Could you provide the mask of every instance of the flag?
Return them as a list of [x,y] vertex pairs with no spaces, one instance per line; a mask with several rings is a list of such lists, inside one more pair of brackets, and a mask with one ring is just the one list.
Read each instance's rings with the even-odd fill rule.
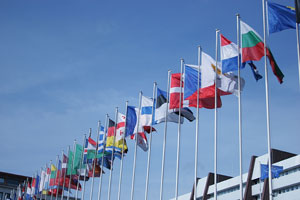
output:
[[28,181],[26,193],[26,200],[31,200],[32,199],[31,196],[31,185]]
[[[261,59],[264,55],[264,45],[263,41],[257,32],[248,25],[242,21],[241,20],[241,24],[242,44],[242,63],[245,63],[251,61],[257,61]],[[272,70],[274,74],[277,78],[280,83],[282,84],[284,75],[283,74],[279,68],[269,48],[267,48],[267,56],[269,60]]]
[[41,173],[41,175],[39,187],[39,192],[41,193],[43,190],[45,182],[46,175],[46,171],[44,170],[42,170]]
[[[165,119],[165,115],[167,111],[167,120],[169,122],[173,122],[178,123],[179,118],[179,114],[178,109],[169,109],[167,110],[167,92],[164,91],[158,88],[157,89],[157,96],[155,104],[155,112],[154,114],[155,124],[161,123],[166,121]],[[192,111],[186,107],[181,109],[181,116],[180,123],[183,123],[184,119],[183,117],[184,117],[190,121],[196,120],[195,119],[195,118]]]
[[268,2],[268,20],[269,32],[270,34],[273,33],[281,31],[287,29],[296,29],[296,13],[295,8],[289,7],[290,6],[285,6],[278,4],[270,2]]
[[[280,174],[283,170],[283,166],[278,166],[272,165],[271,174],[272,172],[272,178],[278,178]],[[268,174],[269,170],[269,166],[265,164],[261,164],[261,175],[260,179],[263,180],[269,177]]]
[[151,126],[153,119],[152,121],[153,116],[152,114],[153,106],[154,102],[153,99],[142,95],[141,104],[141,113],[139,122],[141,125],[142,126]]
[[44,187],[43,188],[44,190],[48,190],[49,189],[50,177],[51,173],[51,169],[49,168],[47,168],[45,179]]
[[[114,157],[121,159],[122,151],[122,149],[123,147],[124,153],[127,153],[128,149],[125,138],[123,141],[122,139],[118,140],[116,139],[114,142],[115,126],[115,122],[110,119],[109,120],[109,121],[107,137],[106,152],[110,154],[114,151]],[[120,132],[116,131],[116,135],[117,133],[120,135],[124,133],[122,130],[120,130],[123,123],[124,123],[124,129],[125,127],[125,123],[123,122],[121,122],[117,124],[120,124],[119,128]],[[117,128],[118,130],[118,125]]]
[[38,194],[39,188],[38,189],[39,185],[40,177],[37,175],[36,177],[32,179],[31,190],[31,195],[32,197],[37,194]]
[[[223,74],[227,72],[237,71],[238,69],[238,50],[237,45],[232,42],[225,37],[223,36],[225,35],[220,34],[221,44],[221,56],[222,72]],[[256,80],[257,81],[262,78],[252,61],[249,61],[248,63],[253,73],[254,77]],[[240,66],[242,70],[244,68],[245,68],[246,63],[245,63]]]
[[94,159],[96,155],[96,151],[97,145],[96,141],[95,141],[90,137],[88,138],[87,138],[85,142],[84,155],[84,163],[88,163],[92,162],[92,159]]
[[296,21],[299,25],[300,21],[300,0],[295,0],[295,4],[296,16]]
[[68,160],[68,155],[67,157],[64,153],[63,155],[62,164],[62,176],[64,176],[67,170]]
[[57,168],[52,164],[51,163],[51,168],[50,181],[50,185],[49,183],[50,188],[54,188],[55,184],[55,181],[57,172]]
[[102,155],[104,153],[103,150],[104,152],[105,142],[106,144],[105,140],[105,136],[104,127],[102,126],[100,127],[99,138],[98,143],[98,147],[97,152],[98,150],[98,155]]
[[75,152],[69,151],[68,160],[67,167],[68,165],[67,171],[67,175],[73,174],[72,175],[78,174],[78,171],[80,167],[81,160],[81,156],[83,152],[83,146],[76,143]]
[[[138,131],[138,138],[137,136],[138,146],[140,147],[145,151],[149,150],[148,149],[148,145],[147,138],[144,132],[145,132],[143,124],[142,125],[139,121],[139,127],[137,123],[137,118],[139,114],[140,113],[138,108],[136,108],[133,106],[129,106],[127,107],[126,128],[126,134],[131,136],[131,139],[134,139],[135,136]],[[148,132],[150,132],[150,128],[148,129],[149,126],[145,126]]]
[[103,158],[103,167],[104,167],[110,170],[112,169],[112,164],[111,155],[105,155],[97,159],[99,166],[101,166],[102,164],[102,160]]
[[220,33],[221,45],[221,49],[220,47],[221,55],[222,69],[222,73],[224,73],[238,70],[238,58],[239,52],[238,54],[238,49],[237,45],[232,42],[226,38],[221,34]]
[[252,61],[248,61],[250,62],[248,63],[250,67],[252,72],[253,72],[254,77],[256,80],[257,81],[260,79],[262,79],[262,77],[259,73],[257,69],[257,68]]

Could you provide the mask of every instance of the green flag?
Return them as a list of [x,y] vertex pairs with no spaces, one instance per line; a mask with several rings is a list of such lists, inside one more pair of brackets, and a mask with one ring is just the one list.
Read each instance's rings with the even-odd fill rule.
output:
[[[67,172],[68,175],[73,174],[71,175],[76,174],[77,174],[77,171],[80,167],[81,159],[83,151],[83,147],[81,145],[77,144],[76,143],[75,152],[74,154],[72,151],[69,151],[69,155]],[[72,167],[73,165],[73,169]]]

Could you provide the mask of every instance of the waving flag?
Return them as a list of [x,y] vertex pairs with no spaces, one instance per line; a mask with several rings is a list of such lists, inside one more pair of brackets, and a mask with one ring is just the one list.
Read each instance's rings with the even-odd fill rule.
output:
[[[264,44],[262,39],[258,33],[248,25],[242,21],[241,20],[241,24],[242,44],[242,63],[246,63],[250,61],[257,61],[261,59],[264,55]],[[284,82],[283,81],[284,76],[277,64],[269,48],[267,48],[267,56],[269,60],[272,70],[274,74],[277,78],[280,83]]]
[[[227,72],[237,71],[238,69],[238,50],[237,45],[232,42],[226,38],[225,39],[224,35],[220,34],[221,42],[221,53],[222,69],[222,73],[224,74]],[[251,60],[248,63],[253,73],[254,77],[256,80],[257,81],[263,77],[259,74],[259,73],[256,67]],[[245,68],[246,63],[245,63],[240,66],[242,70],[244,68]]]
[[278,4],[270,2],[268,2],[268,17],[269,33],[273,33],[281,31],[287,29],[296,29],[296,13],[295,8],[289,7],[290,6],[285,6]]
[[152,116],[153,103],[153,99],[142,95],[141,106],[140,125],[141,124],[143,126],[150,126],[152,122],[153,114]]
[[[179,118],[179,114],[178,109],[166,109],[167,105],[167,92],[164,91],[158,88],[157,89],[157,96],[155,104],[155,112],[154,114],[155,124],[161,123],[166,121],[165,119],[165,115],[167,111],[167,121],[169,122],[173,122],[178,123]],[[181,116],[180,123],[183,123],[184,118],[189,119],[187,120],[191,121],[195,120],[195,118],[192,111],[186,107],[181,109]]]
[[[128,106],[127,111],[126,131],[127,136],[128,135],[131,135],[131,139],[134,139],[138,129],[138,135],[137,139],[138,143],[137,143],[139,147],[140,147],[145,151],[149,150],[148,149],[148,143],[147,138],[145,134],[145,129],[147,129],[147,132],[150,132],[150,127],[148,126],[143,126],[144,124],[139,123],[139,127],[137,124],[137,117],[139,113],[139,109],[132,106]],[[151,129],[154,130],[156,129]],[[151,118],[150,119],[151,121]]]
[[26,200],[31,200],[32,199],[31,194],[31,185],[28,181],[26,193]]
[[[120,159],[121,159],[122,149],[122,148],[124,149],[124,153],[127,153],[128,149],[125,139],[115,140],[114,142],[115,126],[115,122],[110,119],[109,118],[109,123],[107,137],[106,152],[110,153],[111,154],[113,150],[114,152],[114,156]],[[119,129],[120,130],[115,132],[117,133],[115,134],[119,134],[119,138],[122,138],[121,135],[124,135],[125,125],[124,121],[121,121],[119,126],[117,126],[117,130]]]
[[98,155],[104,154],[103,153],[103,152],[105,145],[106,141],[105,143],[105,136],[104,127],[102,126],[101,125],[99,134],[98,149]]
[[[283,166],[278,166],[272,165],[271,170],[272,178],[278,178],[280,174],[283,170]],[[265,164],[261,164],[260,169],[261,167],[261,178],[259,179],[263,180],[269,177],[269,173],[268,175],[269,170],[269,166]]]
[[86,139],[84,151],[84,163],[88,163],[92,162],[92,158],[93,160],[96,156],[96,151],[97,145],[96,141],[95,141],[90,137]]
[[227,72],[236,71],[238,70],[238,58],[239,52],[238,54],[238,49],[237,45],[232,42],[226,38],[221,34],[220,33],[221,45],[221,54],[222,68],[222,72],[223,74]]

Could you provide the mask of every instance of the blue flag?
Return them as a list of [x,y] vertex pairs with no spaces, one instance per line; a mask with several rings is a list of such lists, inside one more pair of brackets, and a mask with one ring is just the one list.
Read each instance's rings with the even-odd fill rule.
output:
[[126,124],[126,131],[125,131],[126,133],[125,137],[126,137],[133,134],[134,132],[135,127],[137,122],[137,118],[135,108],[136,107],[130,106],[127,107]]
[[[272,178],[278,178],[280,174],[283,170],[283,166],[278,166],[272,165],[271,174],[272,172]],[[267,178],[268,178],[268,176],[269,166],[265,164],[261,164],[261,178],[259,179],[263,180]]]
[[296,13],[295,8],[293,8],[288,6],[284,6],[279,4],[268,2],[268,19],[269,29],[269,33],[273,33],[281,31],[287,29],[296,29]]

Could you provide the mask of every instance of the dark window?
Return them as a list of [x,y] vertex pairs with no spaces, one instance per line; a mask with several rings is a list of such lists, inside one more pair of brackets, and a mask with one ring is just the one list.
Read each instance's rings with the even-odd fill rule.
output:
[[3,194],[4,193],[0,192],[0,200],[4,199],[3,198]]

